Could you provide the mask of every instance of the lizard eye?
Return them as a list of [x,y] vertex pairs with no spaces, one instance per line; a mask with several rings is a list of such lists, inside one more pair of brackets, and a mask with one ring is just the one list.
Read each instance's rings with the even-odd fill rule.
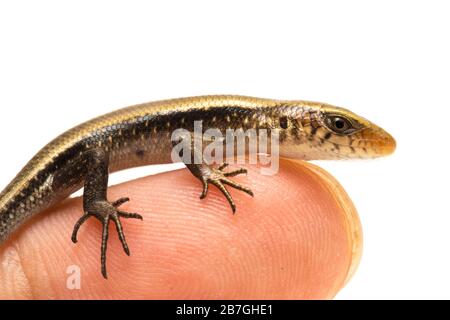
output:
[[352,122],[346,118],[342,116],[334,115],[330,115],[326,117],[325,121],[328,128],[332,131],[338,134],[350,134],[357,130],[352,124]]

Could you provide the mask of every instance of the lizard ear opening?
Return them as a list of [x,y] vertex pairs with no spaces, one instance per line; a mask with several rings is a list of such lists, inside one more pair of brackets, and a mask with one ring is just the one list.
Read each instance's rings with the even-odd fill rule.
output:
[[289,124],[288,122],[289,122],[288,118],[285,116],[284,116],[279,119],[280,125],[281,128],[283,129],[287,129]]

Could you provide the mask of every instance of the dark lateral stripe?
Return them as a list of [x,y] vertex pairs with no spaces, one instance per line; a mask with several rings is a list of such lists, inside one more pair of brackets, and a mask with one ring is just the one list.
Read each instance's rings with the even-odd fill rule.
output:
[[315,135],[317,132],[317,128],[313,126],[311,128],[311,135]]

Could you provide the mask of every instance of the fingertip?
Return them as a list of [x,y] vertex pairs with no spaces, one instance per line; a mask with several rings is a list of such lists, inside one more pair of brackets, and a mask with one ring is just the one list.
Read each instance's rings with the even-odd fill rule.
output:
[[[126,195],[134,199],[127,203],[127,211],[143,213],[147,223],[135,223],[129,218],[124,228],[129,246],[133,249],[133,256],[126,258],[119,254],[121,246],[117,236],[113,232],[108,244],[108,270],[112,276],[107,282],[95,280],[102,276],[107,279],[106,269],[99,273],[98,250],[100,243],[101,229],[98,223],[88,221],[82,231],[82,241],[75,246],[67,247],[71,228],[82,213],[80,199],[72,199],[41,216],[19,235],[21,244],[24,266],[28,274],[33,273],[33,286],[38,287],[44,274],[53,291],[39,290],[40,297],[79,298],[126,298],[135,298],[172,299],[321,299],[333,297],[349,279],[356,268],[361,246],[361,231],[356,211],[346,193],[330,175],[309,164],[282,160],[279,173],[274,176],[262,176],[258,167],[249,166],[248,175],[234,178],[254,190],[254,199],[238,190],[230,190],[240,214],[229,215],[230,205],[220,191],[212,188],[205,200],[198,199],[199,183],[185,169],[135,180],[109,188],[109,195],[112,199]],[[84,285],[80,291],[70,291],[65,286],[67,265],[79,265]],[[41,260],[31,258],[33,252],[43,253]],[[36,260],[42,261],[36,267]]]
[[332,175],[322,168],[313,164],[306,162],[301,163],[319,177],[319,180],[323,182],[330,191],[330,194],[334,196],[337,203],[340,207],[343,219],[347,226],[346,230],[347,232],[348,240],[351,252],[350,260],[348,263],[348,271],[342,286],[343,287],[349,282],[357,270],[361,260],[363,249],[363,236],[362,227],[357,210],[349,196],[342,186]]

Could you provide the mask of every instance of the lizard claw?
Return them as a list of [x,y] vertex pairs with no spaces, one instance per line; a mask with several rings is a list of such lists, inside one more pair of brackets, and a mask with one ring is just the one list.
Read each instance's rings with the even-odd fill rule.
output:
[[203,190],[200,196],[200,199],[204,199],[206,197],[208,190],[208,185],[211,184],[217,187],[224,195],[229,203],[231,207],[233,213],[235,213],[236,209],[235,203],[225,185],[227,185],[244,192],[251,196],[255,196],[254,195],[250,188],[244,186],[227,178],[232,177],[241,174],[247,173],[247,170],[243,168],[228,172],[224,172],[223,169],[227,167],[229,163],[223,163],[219,168],[206,171],[201,179],[203,186]]
[[128,255],[130,255],[130,251],[126,241],[121,222],[119,217],[128,218],[133,218],[143,220],[142,216],[136,213],[130,213],[118,210],[117,207],[126,202],[129,201],[129,198],[121,198],[111,203],[104,201],[98,201],[91,205],[89,209],[75,224],[71,239],[75,243],[77,243],[77,234],[82,224],[88,220],[91,216],[95,216],[102,224],[101,262],[101,271],[104,278],[107,279],[106,262],[106,253],[109,233],[108,231],[109,223],[112,219],[114,223],[124,251]]

